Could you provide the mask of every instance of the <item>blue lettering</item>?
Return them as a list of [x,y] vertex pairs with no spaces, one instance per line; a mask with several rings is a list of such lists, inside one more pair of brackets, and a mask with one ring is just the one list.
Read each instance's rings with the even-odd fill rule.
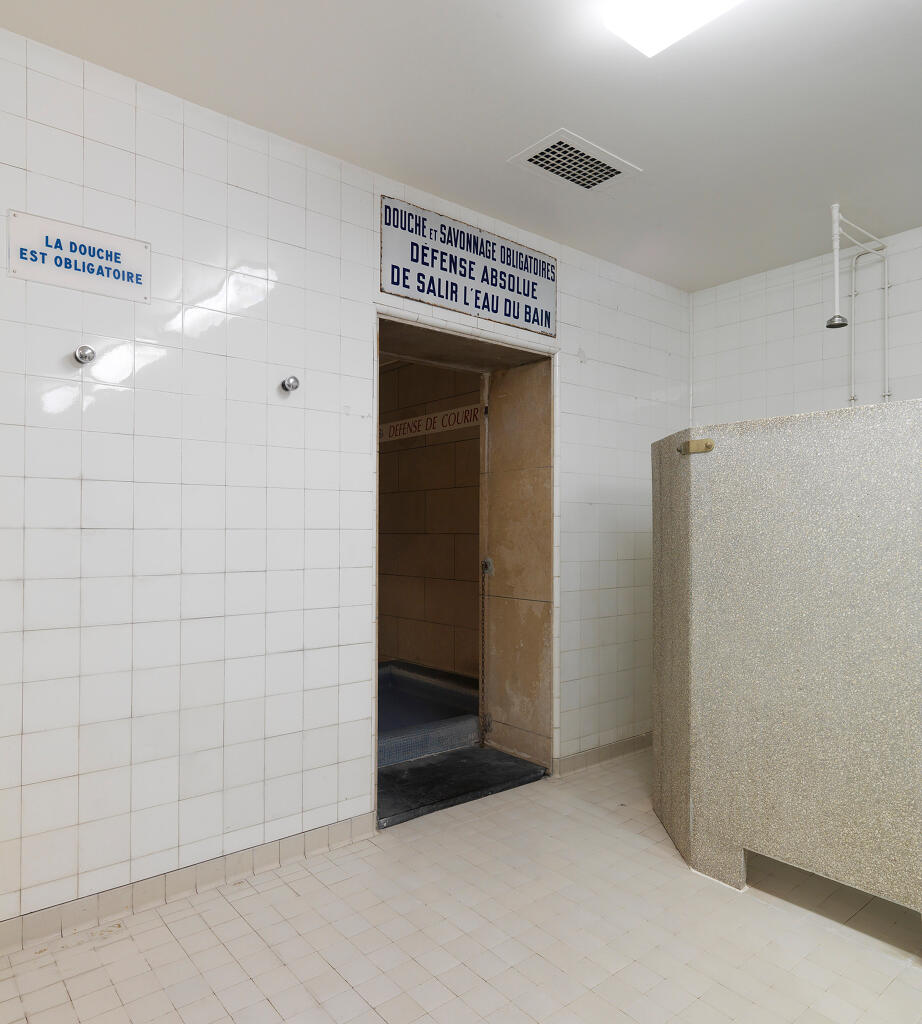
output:
[[426,237],[427,233],[427,218],[418,214],[403,210],[384,204],[384,226],[393,227],[408,233]]
[[497,296],[492,296],[488,293],[479,289],[475,289],[474,294],[474,304],[475,308],[498,315],[499,311],[499,300]]
[[525,304],[524,309],[525,316],[524,320],[526,324],[534,324],[550,330],[550,311],[542,309],[539,307],[531,307]]
[[[122,255],[120,251],[107,249],[99,246],[80,242],[69,241],[69,251],[73,254],[91,258],[97,260],[113,263],[122,263]],[[61,248],[59,239],[58,244],[54,247]]]

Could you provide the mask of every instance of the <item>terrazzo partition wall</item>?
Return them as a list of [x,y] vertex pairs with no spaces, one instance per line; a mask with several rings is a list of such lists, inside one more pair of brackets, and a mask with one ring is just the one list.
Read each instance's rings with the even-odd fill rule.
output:
[[[740,889],[746,882],[745,851],[762,854],[922,911],[922,475],[922,401],[917,400],[685,430],[654,443],[654,809],[690,866]],[[713,451],[685,455],[676,450],[689,438],[712,438]]]
[[[688,295],[18,36],[0,31],[0,922],[84,896],[80,920],[93,920],[92,895],[208,862],[211,883],[246,849],[330,827],[339,839],[367,830],[374,801],[377,323],[379,314],[534,349],[554,356],[554,755],[563,765],[649,731],[651,715],[650,442],[688,422]],[[379,292],[379,199],[382,194],[407,200],[551,254],[559,261],[557,338],[551,339]],[[8,277],[6,213],[10,208],[139,239],[152,244],[151,304],[136,304]],[[81,342],[97,349],[97,361],[81,369],[71,355]],[[278,383],[290,373],[302,379],[299,391],[284,395]]]

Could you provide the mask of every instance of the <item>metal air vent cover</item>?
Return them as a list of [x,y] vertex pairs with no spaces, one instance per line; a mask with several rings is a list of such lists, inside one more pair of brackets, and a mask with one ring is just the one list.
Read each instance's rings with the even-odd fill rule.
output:
[[562,129],[549,135],[511,157],[509,162],[517,164],[529,171],[545,177],[550,176],[577,186],[584,190],[605,194],[616,188],[619,178],[640,173],[640,168],[566,130]]

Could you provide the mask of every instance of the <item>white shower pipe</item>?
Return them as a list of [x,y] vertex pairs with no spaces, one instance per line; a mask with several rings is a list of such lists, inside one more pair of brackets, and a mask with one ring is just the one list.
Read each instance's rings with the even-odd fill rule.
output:
[[888,258],[885,251],[863,249],[854,255],[851,261],[851,300],[850,323],[850,403],[854,403],[858,400],[855,391],[855,364],[857,341],[856,296],[857,292],[856,275],[858,262],[863,256],[872,255],[877,256],[881,259],[883,286],[883,401],[889,401],[891,396],[889,378],[889,277]]
[[[851,263],[850,360],[849,403],[857,402],[855,372],[856,340],[856,312],[855,307],[857,287],[856,276],[858,259],[866,255],[875,256],[882,261],[883,289],[883,402],[891,398],[889,371],[889,269],[886,243],[865,229],[841,215],[839,204],[832,204],[834,284],[834,316],[827,321],[827,327],[846,326],[840,312],[840,268],[839,263],[840,235],[844,236],[860,249],[853,257]],[[843,228],[841,224],[846,224],[866,237],[867,241],[859,240]]]
[[838,326],[841,318],[840,309],[840,274],[839,270],[840,260],[840,205],[836,203],[831,206],[832,219],[833,260],[834,270],[834,316],[827,323],[827,327]]

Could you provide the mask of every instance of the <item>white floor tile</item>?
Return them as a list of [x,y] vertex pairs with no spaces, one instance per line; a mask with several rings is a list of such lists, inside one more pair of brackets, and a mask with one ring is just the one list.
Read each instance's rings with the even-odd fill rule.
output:
[[548,780],[406,823],[365,842],[300,861],[0,960],[0,1024],[356,1024],[714,1024],[922,1024],[922,927],[916,914],[762,858],[752,858],[749,890],[740,894],[689,872],[653,815],[650,804],[650,753],[644,752],[561,779]]

